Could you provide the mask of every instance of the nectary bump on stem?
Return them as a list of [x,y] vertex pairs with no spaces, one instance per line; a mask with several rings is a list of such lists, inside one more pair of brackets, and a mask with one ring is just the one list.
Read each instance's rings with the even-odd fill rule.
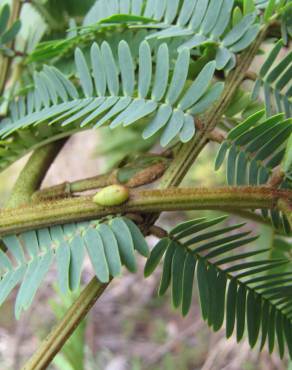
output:
[[93,197],[93,201],[97,204],[103,206],[117,206],[122,204],[126,202],[129,198],[129,190],[127,187],[120,185],[111,185],[101,190]]

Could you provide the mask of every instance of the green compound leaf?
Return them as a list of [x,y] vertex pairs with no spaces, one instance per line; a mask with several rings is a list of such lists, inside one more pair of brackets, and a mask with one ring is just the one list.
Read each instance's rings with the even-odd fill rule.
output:
[[278,63],[277,59],[283,50],[284,40],[279,40],[272,49],[260,70],[259,77],[256,82],[253,91],[252,98],[257,99],[262,91],[264,95],[267,116],[270,116],[276,113],[285,113],[286,117],[290,119],[292,109],[290,80],[291,82],[292,56],[292,52],[285,53],[285,54]]
[[[173,307],[182,309],[182,315],[187,315],[191,306],[195,280],[198,291],[203,318],[214,331],[219,331],[226,319],[226,337],[228,338],[236,331],[237,341],[241,341],[246,330],[250,346],[254,347],[260,340],[262,350],[267,340],[269,349],[272,353],[277,341],[281,358],[287,346],[291,354],[290,332],[292,320],[291,299],[291,272],[278,272],[281,266],[287,265],[287,260],[282,259],[266,260],[254,257],[269,250],[250,250],[249,246],[257,237],[247,237],[250,233],[238,231],[244,224],[218,228],[220,219],[209,220],[197,219],[188,221],[178,225],[170,232],[169,236],[159,241],[153,250],[146,264],[145,270],[147,277],[155,270],[159,263],[163,261],[162,275],[158,294],[163,296],[171,285]],[[206,226],[208,230],[204,232]]]
[[[216,158],[215,165],[216,170],[220,169],[226,159],[226,176],[228,185],[247,185],[254,186],[267,184],[273,172],[279,166],[283,166],[284,173],[283,180],[280,187],[289,189],[291,185],[291,164],[289,160],[290,156],[290,138],[292,131],[292,119],[285,119],[283,112],[265,119],[263,111],[259,111],[248,118],[229,132],[227,138],[221,145]],[[274,228],[289,235],[291,231],[286,216],[276,210],[269,212],[263,211],[263,218],[270,218]]]
[[65,137],[82,130],[109,125],[111,129],[123,126],[143,127],[142,136],[146,140],[159,133],[161,146],[166,146],[175,140],[180,140],[184,143],[192,139],[196,131],[195,123],[196,115],[204,113],[220,96],[223,90],[223,83],[212,85],[216,62],[208,62],[190,86],[188,79],[190,68],[190,51],[183,48],[176,56],[174,70],[172,74],[172,57],[168,45],[164,43],[159,46],[156,55],[145,40],[138,47],[138,65],[134,64],[135,59],[127,41],[121,41],[115,49],[105,42],[100,45],[93,43],[90,49],[90,64],[80,48],[75,49],[75,59],[78,90],[71,80],[54,67],[44,66],[42,71],[34,73],[34,88],[26,96],[11,102],[9,111],[10,117],[1,121],[0,136],[0,170],[4,169],[11,163],[43,142],[53,141],[60,137]]
[[1,277],[0,284],[0,303],[2,304],[17,284],[21,283],[17,296],[15,306],[15,314],[18,319],[22,311],[29,308],[37,291],[55,260],[57,264],[57,279],[59,288],[63,294],[79,289],[80,281],[85,254],[89,256],[96,277],[103,283],[108,283],[112,277],[120,276],[123,264],[131,271],[136,271],[136,262],[134,252],[134,247],[142,255],[148,254],[148,248],[142,234],[136,225],[130,220],[124,217],[114,219],[108,223],[86,222],[61,226],[54,226],[43,230],[25,232],[19,235],[7,236],[1,239],[9,252],[8,256],[1,251],[0,258]]

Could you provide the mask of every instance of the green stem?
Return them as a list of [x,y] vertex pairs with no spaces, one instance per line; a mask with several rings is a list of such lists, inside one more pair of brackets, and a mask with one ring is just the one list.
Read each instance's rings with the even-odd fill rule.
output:
[[94,203],[91,196],[65,199],[51,201],[47,203],[43,202],[32,206],[19,207],[15,209],[5,209],[0,212],[0,235],[14,234],[32,229],[47,227],[57,224],[63,224],[100,218],[108,215],[130,213],[151,213],[167,211],[212,209],[221,210],[232,209],[236,203],[237,209],[273,209],[276,205],[278,200],[281,199],[288,201],[292,201],[292,191],[286,190],[281,190],[265,187],[222,187],[213,189],[203,188],[173,188],[165,190],[130,190],[130,200],[123,205],[112,207],[103,207]]
[[[40,201],[51,200],[55,198],[62,198],[72,196],[77,193],[85,192],[90,190],[94,190],[115,184],[121,184],[119,173],[120,169],[116,169],[111,172],[93,177],[72,182],[67,182],[54,186],[42,189],[34,193],[33,200]],[[167,161],[164,159],[156,163],[148,165],[148,167],[142,166],[139,169],[138,165],[133,167],[133,174],[127,179],[122,184],[130,188],[134,188],[149,184],[155,181],[163,175],[167,167]],[[122,168],[127,170],[127,167]]]
[[52,360],[72,334],[76,328],[84,318],[108,285],[99,283],[97,279],[93,278],[80,295],[73,305],[69,309],[64,317],[44,340],[42,344],[29,361],[24,366],[21,370],[40,370],[45,369],[48,367]]
[[74,194],[96,189],[108,186],[114,184],[118,183],[113,173],[107,173],[109,174],[99,175],[91,178],[80,180],[75,181],[71,183],[67,182],[50,187],[42,189],[37,191],[33,194],[32,198],[34,202],[38,202],[49,201],[58,198],[64,198],[73,196]]
[[48,145],[37,150],[32,154],[27,163],[21,172],[12,190],[11,196],[7,204],[6,208],[13,208],[24,205],[30,202],[32,194],[38,189],[46,174],[48,168],[51,164],[63,146],[65,141],[59,141],[59,142]]

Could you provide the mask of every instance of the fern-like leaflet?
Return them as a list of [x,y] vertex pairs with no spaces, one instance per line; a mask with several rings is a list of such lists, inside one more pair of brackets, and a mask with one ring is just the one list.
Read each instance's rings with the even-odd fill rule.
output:
[[283,41],[279,40],[275,45],[259,72],[259,77],[255,84],[253,94],[254,99],[258,98],[261,88],[262,88],[264,92],[267,115],[269,116],[277,112],[284,112],[287,118],[291,117],[292,107],[292,103],[291,99],[292,95],[292,88],[290,85],[292,66],[292,51],[288,52],[279,63],[275,63],[277,58],[282,50]]
[[116,26],[129,27],[133,30],[137,27],[157,31],[149,32],[147,39],[163,39],[180,38],[180,48],[186,47],[191,49],[211,45],[217,48],[216,61],[217,69],[233,69],[236,63],[235,53],[240,52],[249,46],[257,36],[260,27],[256,19],[256,12],[247,15],[234,27],[230,27],[234,0],[185,0],[181,2],[177,0],[147,0],[144,5],[140,0],[127,1],[123,0],[98,0],[85,18],[83,27],[78,35],[71,39],[54,43],[40,45],[29,59],[38,60],[42,55],[55,56],[66,51],[84,40],[89,39],[91,34],[104,33],[106,28]]
[[[105,42],[99,47],[95,42],[91,48],[91,66],[87,62],[84,55],[80,49],[76,49],[75,54],[76,68],[81,88],[79,92],[70,80],[54,67],[45,66],[42,71],[34,74],[35,89],[29,92],[27,98],[21,98],[11,105],[11,118],[3,120],[0,131],[1,144],[0,149],[0,155],[4,160],[1,167],[5,168],[10,156],[15,157],[14,147],[22,136],[29,139],[26,143],[26,147],[30,147],[30,142],[35,143],[34,136],[29,140],[30,134],[29,129],[36,128],[40,131],[41,137],[49,132],[56,133],[56,138],[68,136],[78,129],[96,128],[110,122],[110,128],[138,124],[146,126],[143,132],[143,138],[147,139],[161,131],[161,145],[166,146],[178,136],[182,142],[188,142],[195,134],[195,116],[204,112],[220,97],[224,84],[220,82],[211,85],[215,69],[215,62],[206,64],[189,88],[187,83],[190,61],[190,55],[188,49],[183,49],[178,55],[172,76],[170,70],[169,50],[166,44],[162,44],[159,48],[154,61],[149,44],[145,41],[140,44],[139,53],[139,67],[137,72],[128,44],[124,41],[120,41],[118,48],[118,65],[116,64],[111,47]],[[51,142],[55,138],[49,135]]]
[[238,341],[242,340],[246,327],[250,346],[254,347],[258,340],[261,332],[260,348],[262,349],[268,340],[269,351],[272,352],[277,338],[280,356],[284,356],[285,343],[292,358],[292,318],[291,303],[292,279],[291,272],[275,273],[274,269],[287,264],[287,260],[257,260],[253,258],[266,250],[239,251],[242,246],[246,246],[258,238],[249,236],[249,232],[239,232],[243,224],[214,229],[212,227],[224,221],[226,216],[211,220],[201,219],[191,220],[177,226],[169,232],[169,236],[161,240],[153,249],[145,267],[145,275],[149,276],[155,269],[163,258],[163,270],[158,294],[163,296],[171,285],[173,307],[181,309],[183,315],[187,315],[191,306],[195,277],[197,281],[203,318],[214,331],[218,331],[226,320],[226,335],[229,339],[235,330]]
[[58,286],[64,295],[70,290],[74,291],[79,288],[83,262],[86,254],[88,255],[97,278],[103,283],[109,282],[110,278],[121,274],[122,264],[131,272],[136,272],[136,262],[134,249],[147,258],[148,252],[148,247],[144,238],[139,229],[131,220],[124,217],[118,217],[105,222],[86,222],[52,227],[35,231],[30,231],[17,235],[6,236],[1,239],[7,249],[8,253],[0,252],[1,279],[0,284],[0,303],[1,305],[17,284],[21,282],[15,305],[15,314],[18,318],[22,310],[29,308],[32,302],[36,292],[54,261],[56,259]]
[[[246,15],[235,27],[229,28],[234,1],[226,0],[222,0],[216,1],[212,0],[208,1],[200,0],[185,0],[180,9],[177,1],[177,11],[175,25],[168,21],[167,14],[160,24],[153,24],[153,27],[160,27],[162,30],[148,36],[148,39],[155,37],[161,38],[178,37],[188,38],[187,42],[183,40],[180,48],[187,47],[191,49],[196,48],[202,45],[211,44],[217,46],[216,61],[216,69],[230,69],[235,68],[236,62],[235,54],[247,48],[255,39],[259,31],[259,25],[256,21],[256,13]],[[173,2],[169,1],[166,6],[166,11],[170,8],[174,8]],[[161,2],[157,0],[157,4]]]
[[[227,163],[226,167],[227,181],[229,185],[249,185],[253,186],[266,184],[275,168],[281,165],[284,157],[287,143],[289,137],[292,132],[292,119],[285,119],[283,114],[276,115],[262,121],[265,111],[259,111],[248,118],[242,123],[229,132],[227,138],[222,144],[219,150],[216,160],[215,169],[218,170],[222,165],[227,155]],[[281,217],[281,213],[272,209],[271,214],[273,223],[275,228],[284,229],[288,235],[290,232],[290,228],[285,216]],[[291,182],[286,175],[280,185],[281,188],[291,188]],[[263,210],[263,216],[268,217],[267,212]]]
[[[161,29],[148,36],[148,39],[153,38],[160,38],[158,39],[178,37],[182,38],[181,47],[196,48],[201,45],[211,43],[219,47],[217,53],[216,60],[218,69],[226,68],[230,69],[234,67],[236,63],[234,54],[241,51],[250,45],[255,38],[259,30],[259,25],[254,23],[256,16],[252,14],[247,15],[237,26],[232,29],[228,28],[231,18],[234,1],[228,0],[211,1],[199,0],[184,0],[181,4],[178,0],[172,1],[165,1],[155,0],[153,1],[147,1],[143,15],[154,19],[156,21],[151,24],[147,23],[141,27],[150,27],[154,29]],[[109,10],[106,18],[106,13],[105,0],[98,0],[86,20],[87,24],[95,19],[100,22],[107,23],[111,23],[112,19],[109,14],[114,11],[112,14],[126,10],[131,11],[128,5],[124,10],[123,0],[114,2],[116,7]],[[142,14],[143,8],[135,6],[136,1],[132,0],[132,11],[135,7],[136,14]],[[118,6],[120,2],[120,9]]]

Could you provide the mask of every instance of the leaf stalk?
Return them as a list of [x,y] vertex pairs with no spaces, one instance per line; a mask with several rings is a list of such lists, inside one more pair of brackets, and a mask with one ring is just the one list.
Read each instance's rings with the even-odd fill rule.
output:
[[111,215],[130,213],[151,213],[167,211],[192,210],[223,210],[233,208],[236,203],[237,208],[241,210],[252,209],[272,209],[276,207],[278,200],[282,200],[288,202],[292,202],[292,191],[275,189],[263,186],[264,187],[231,187],[207,188],[171,188],[163,190],[140,190],[136,189],[130,190],[130,200],[126,203],[120,206],[110,207],[103,207],[96,204],[92,201],[92,196],[87,196],[63,199],[15,208],[16,209],[5,209],[0,212],[0,235],[14,234],[33,229],[37,229],[54,225],[96,219]]

